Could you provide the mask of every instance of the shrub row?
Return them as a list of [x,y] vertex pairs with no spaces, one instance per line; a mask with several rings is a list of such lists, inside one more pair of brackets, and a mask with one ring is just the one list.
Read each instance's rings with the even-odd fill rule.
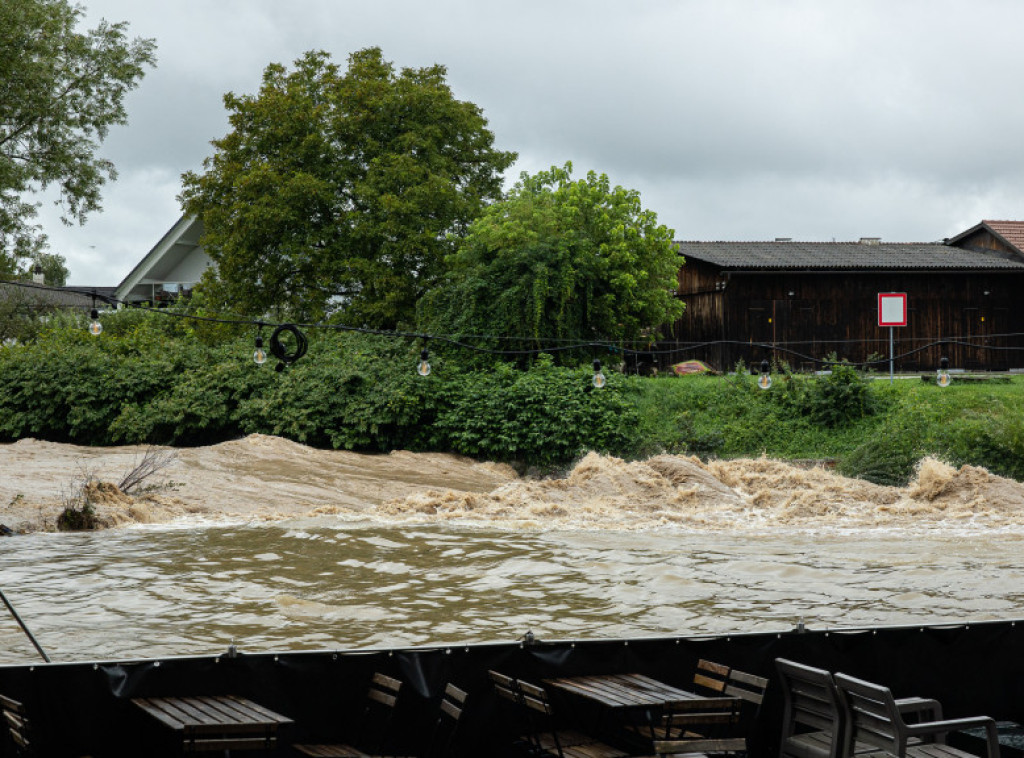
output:
[[558,367],[541,359],[525,372],[499,364],[489,371],[468,371],[443,355],[434,356],[435,371],[426,378],[415,373],[420,347],[407,341],[347,333],[310,334],[309,355],[282,371],[274,371],[273,360],[260,368],[252,362],[252,336],[210,343],[131,315],[109,319],[103,335],[95,339],[80,328],[60,327],[30,344],[0,349],[0,438],[8,441],[29,437],[91,445],[152,443],[184,446],[214,443],[254,432],[277,435],[315,446],[377,452],[394,449],[439,450],[548,468],[563,465],[589,449],[621,454],[635,445],[636,419],[623,378],[614,376],[603,391],[593,391],[590,370]]
[[432,346],[434,370],[427,378],[415,373],[421,344],[369,335],[330,332],[310,334],[309,354],[282,372],[252,363],[253,335],[233,336],[220,327],[192,332],[193,324],[130,311],[106,318],[104,335],[93,339],[80,325],[62,317],[32,343],[0,349],[0,441],[30,437],[92,445],[153,443],[175,445],[209,444],[253,433],[280,435],[313,446],[368,451],[400,449],[449,452],[549,469],[566,465],[588,449],[636,459],[664,451],[718,457],[828,458],[836,460],[841,473],[887,484],[905,484],[921,457],[934,454],[954,464],[977,464],[1003,475],[1024,480],[1024,385],[1018,380],[1005,384],[956,385],[944,389],[918,381],[869,381],[849,366],[836,366],[829,376],[804,377],[777,370],[772,388],[763,392],[744,370],[729,376],[639,378],[610,373],[606,388],[593,390],[589,365],[578,369],[559,367],[543,356],[525,371],[500,362],[482,369],[477,355]]

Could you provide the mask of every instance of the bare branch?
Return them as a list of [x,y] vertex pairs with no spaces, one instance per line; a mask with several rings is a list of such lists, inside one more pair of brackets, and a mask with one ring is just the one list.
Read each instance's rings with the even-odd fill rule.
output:
[[118,485],[118,489],[127,494],[140,487],[145,480],[172,464],[177,458],[176,452],[172,450],[163,450],[153,447],[148,447],[142,457],[132,469],[128,471]]

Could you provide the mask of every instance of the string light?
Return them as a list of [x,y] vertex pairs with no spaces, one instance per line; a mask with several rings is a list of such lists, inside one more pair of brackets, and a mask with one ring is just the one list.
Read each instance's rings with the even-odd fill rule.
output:
[[768,360],[762,360],[760,370],[761,368],[761,374],[758,380],[758,385],[761,390],[768,390],[772,385],[772,378],[770,372],[770,366]]
[[940,359],[936,382],[939,387],[948,387],[952,381],[949,373],[949,360],[944,356],[940,358]]
[[417,371],[418,374],[423,377],[429,376],[431,372],[431,367],[429,361],[429,351],[425,348],[421,351],[420,360],[418,364]]
[[594,375],[592,381],[594,387],[598,389],[604,388],[606,384],[606,378],[602,371],[602,365],[600,359],[594,359],[593,363]]
[[267,361],[267,355],[264,349],[262,336],[257,335],[255,339],[255,350],[253,354],[253,359],[256,364],[262,366]]
[[[765,343],[737,340],[719,340],[685,343],[673,342],[660,349],[653,349],[646,341],[643,347],[627,347],[620,344],[590,341],[584,342],[555,338],[544,338],[545,346],[525,349],[495,349],[473,344],[467,340],[499,340],[507,343],[536,342],[536,338],[488,335],[462,335],[458,337],[435,334],[413,333],[322,323],[286,324],[269,324],[241,317],[206,316],[128,302],[92,291],[33,284],[15,280],[1,280],[5,286],[18,286],[93,297],[94,304],[97,298],[112,306],[128,307],[192,321],[239,326],[274,326],[292,328],[298,327],[350,332],[394,338],[439,340],[454,347],[494,356],[514,358],[583,350],[603,350],[624,356],[677,356],[695,351],[729,345],[768,349],[796,359],[826,367],[844,362],[819,358],[789,347],[815,343],[798,341]],[[997,353],[1024,351],[1024,346],[1002,346],[978,343],[970,340],[1023,337],[1024,333],[1001,333],[974,338],[926,337],[904,339],[908,343],[925,342],[919,346],[895,356],[857,362],[853,365],[865,368],[907,358],[939,346],[951,345]],[[104,330],[94,307],[89,332],[98,336]],[[870,344],[881,340],[829,340],[828,344]],[[293,362],[305,353],[305,338],[303,334],[298,350],[285,363]]]

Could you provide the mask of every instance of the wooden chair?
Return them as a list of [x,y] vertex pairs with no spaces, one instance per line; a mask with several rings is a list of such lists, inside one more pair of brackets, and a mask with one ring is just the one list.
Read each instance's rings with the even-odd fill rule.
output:
[[[666,702],[663,707],[663,714],[658,724],[634,727],[635,732],[647,731],[652,741],[666,742],[687,739],[736,737],[755,719],[768,683],[767,679],[731,669],[727,666],[700,658],[694,672],[692,690],[706,700]],[[748,704],[751,708],[743,709],[742,704]],[[743,713],[752,709],[752,713]]]
[[693,691],[697,694],[707,696],[724,695],[725,693],[730,671],[730,667],[703,659],[700,659],[697,664],[693,678]]
[[518,716],[521,735],[515,744],[527,755],[536,757],[553,756],[560,758],[625,758],[628,753],[603,743],[587,734],[574,730],[558,729],[555,722],[554,711],[546,692],[543,688],[520,679],[516,679],[495,671],[488,671],[489,676],[499,697],[511,703]]
[[434,726],[430,742],[424,754],[425,758],[446,758],[452,755],[460,722],[467,697],[467,693],[450,683],[445,688],[439,708],[439,714]]
[[776,664],[784,700],[783,724],[779,756],[783,758],[839,758],[844,724],[843,710],[831,672],[784,659],[778,657]]
[[695,737],[675,740],[661,741],[654,741],[654,750],[658,758],[671,758],[675,756],[686,756],[686,758],[708,758],[714,755],[745,755],[747,751],[747,741],[745,737],[725,738],[713,738]]
[[[716,735],[726,731],[738,722],[739,710],[735,708],[736,700],[729,698],[726,702],[721,700],[703,701],[673,701],[664,703],[661,719],[658,723],[634,725],[631,730],[655,740],[663,741],[688,737],[695,738],[712,732]],[[730,667],[700,658],[697,664],[692,681],[692,692],[706,698],[725,697]],[[694,704],[702,702],[706,705],[705,710]],[[722,714],[723,708],[730,712]]]
[[[986,734],[987,758],[999,758],[998,734],[995,720],[984,716],[946,720],[924,721],[909,724],[905,722],[900,707],[888,688],[836,672],[834,679],[840,695],[848,728],[842,742],[841,758],[853,756],[855,744],[862,743],[899,758],[967,758],[970,754],[943,744],[946,733],[972,727],[984,727]],[[915,737],[922,740],[935,739],[939,742],[914,742]]]
[[0,708],[10,736],[15,746],[16,754],[22,756],[30,756],[35,755],[33,747],[33,739],[30,720],[25,708],[22,703],[0,694]]
[[700,699],[665,702],[662,713],[661,724],[650,727],[650,734],[652,741],[662,741],[687,738],[724,736],[737,727],[739,720],[739,711],[736,699],[731,697],[710,698],[706,697]]
[[767,678],[758,676],[734,669],[730,669],[726,679],[724,694],[738,698],[751,706],[751,713],[756,717],[764,698],[769,682]]
[[[838,690],[830,672],[778,657],[776,662],[784,703],[783,724],[779,754],[781,758],[840,758],[846,721]],[[909,716],[918,721],[923,719],[942,720],[942,705],[936,700],[917,697],[908,697],[894,701],[905,719]],[[876,752],[875,746],[857,742],[853,747],[854,754]],[[921,738],[910,739],[911,744],[920,743]]]
[[[297,744],[292,747],[300,753],[317,758],[383,758],[396,755],[386,751],[386,745],[394,719],[394,712],[402,682],[379,672],[373,674],[366,696],[366,706],[359,721],[357,735],[352,744]],[[366,753],[359,747],[366,747]]]
[[[768,679],[704,660],[700,660],[694,678],[694,685],[705,693],[723,696],[720,700],[712,697],[713,708],[705,713],[706,725],[702,726],[680,710],[680,706],[687,707],[682,703],[666,704],[666,709],[672,711],[665,715],[665,739],[655,739],[652,744],[658,756],[699,754],[707,756],[745,756],[748,751],[747,735],[760,709],[768,684]],[[746,710],[735,708],[736,701],[749,706]],[[679,731],[673,735],[672,727],[678,727]],[[693,729],[686,728],[688,720]]]
[[[21,702],[0,694],[0,711],[14,746],[14,755],[26,758],[43,754],[40,750],[46,750],[46,745],[39,749],[34,738],[35,732],[27,710]],[[84,754],[81,758],[91,758]],[[0,747],[0,755],[4,752]]]

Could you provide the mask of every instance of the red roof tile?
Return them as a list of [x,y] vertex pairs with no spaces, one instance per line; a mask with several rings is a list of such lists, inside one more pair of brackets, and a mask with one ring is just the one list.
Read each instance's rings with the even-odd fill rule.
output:
[[997,235],[1001,237],[1020,252],[1024,253],[1024,221],[986,220],[981,222]]

